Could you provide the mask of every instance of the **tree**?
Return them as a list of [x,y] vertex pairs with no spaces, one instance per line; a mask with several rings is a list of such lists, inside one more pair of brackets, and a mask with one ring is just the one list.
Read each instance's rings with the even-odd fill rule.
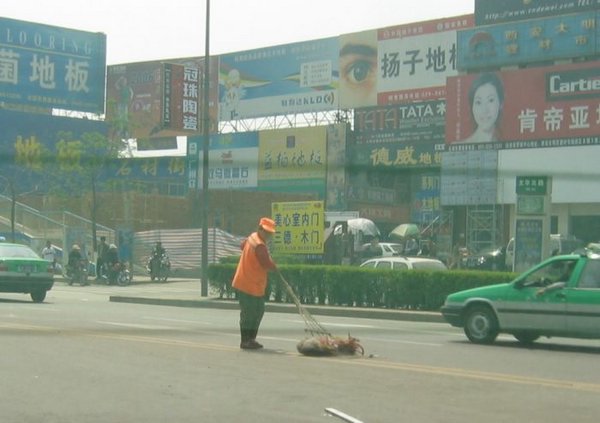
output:
[[0,193],[10,195],[11,203],[10,219],[11,227],[11,241],[15,243],[15,222],[17,198],[25,194],[34,192],[38,190],[38,182],[48,156],[48,151],[44,145],[34,136],[19,136],[13,138],[3,139],[2,142],[7,148],[7,152],[0,163]]
[[96,251],[96,224],[98,205],[97,194],[106,178],[105,172],[118,157],[119,147],[110,141],[105,135],[98,132],[84,132],[77,138],[70,132],[63,131],[58,134],[55,159],[48,168],[49,184],[49,193],[54,195],[83,196],[89,193],[91,197],[90,214],[92,225],[92,241],[94,252]]

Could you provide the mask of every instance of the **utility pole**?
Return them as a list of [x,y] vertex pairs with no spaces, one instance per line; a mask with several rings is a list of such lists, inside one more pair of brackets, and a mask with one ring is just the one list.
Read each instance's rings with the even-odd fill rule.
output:
[[208,227],[209,205],[209,194],[208,190],[209,168],[210,122],[209,105],[209,83],[210,55],[209,51],[210,5],[210,0],[206,0],[206,17],[205,40],[205,57],[204,64],[203,93],[203,154],[202,177],[202,240],[201,263],[201,296],[204,297],[208,296]]

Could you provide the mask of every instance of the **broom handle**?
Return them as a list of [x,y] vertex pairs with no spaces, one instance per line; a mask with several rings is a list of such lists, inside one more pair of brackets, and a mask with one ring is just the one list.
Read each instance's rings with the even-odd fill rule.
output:
[[300,312],[302,312],[303,308],[298,298],[294,292],[292,287],[291,286],[286,280],[282,274],[281,271],[277,270],[279,276],[286,290],[290,296]]
[[296,294],[294,293],[293,289],[283,276],[279,270],[277,270],[278,274],[288,293],[294,302],[296,306],[299,313],[305,322],[308,327],[311,334],[317,333],[330,336],[330,333],[318,322],[312,316],[303,306],[300,301]]

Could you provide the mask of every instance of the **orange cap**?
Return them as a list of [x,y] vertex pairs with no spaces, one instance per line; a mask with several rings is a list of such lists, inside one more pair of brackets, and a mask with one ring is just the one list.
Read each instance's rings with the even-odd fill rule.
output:
[[271,219],[266,217],[262,217],[259,222],[259,226],[264,230],[268,232],[275,233],[276,231],[276,226],[275,222]]

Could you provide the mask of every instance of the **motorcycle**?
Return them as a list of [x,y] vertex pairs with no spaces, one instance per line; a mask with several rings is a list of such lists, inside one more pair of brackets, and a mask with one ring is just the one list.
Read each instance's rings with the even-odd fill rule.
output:
[[132,279],[130,272],[128,268],[127,263],[117,262],[111,265],[104,265],[109,268],[105,270],[102,277],[106,279],[107,285],[111,285],[116,284],[120,286],[126,286],[130,284]]
[[150,276],[151,281],[157,280],[160,282],[166,282],[167,279],[170,273],[171,264],[168,255],[166,253],[159,255],[154,255],[150,256],[147,262],[147,270]]
[[70,286],[77,282],[81,286],[89,285],[88,278],[87,260],[81,259],[73,266],[67,266],[67,272],[65,276]]

